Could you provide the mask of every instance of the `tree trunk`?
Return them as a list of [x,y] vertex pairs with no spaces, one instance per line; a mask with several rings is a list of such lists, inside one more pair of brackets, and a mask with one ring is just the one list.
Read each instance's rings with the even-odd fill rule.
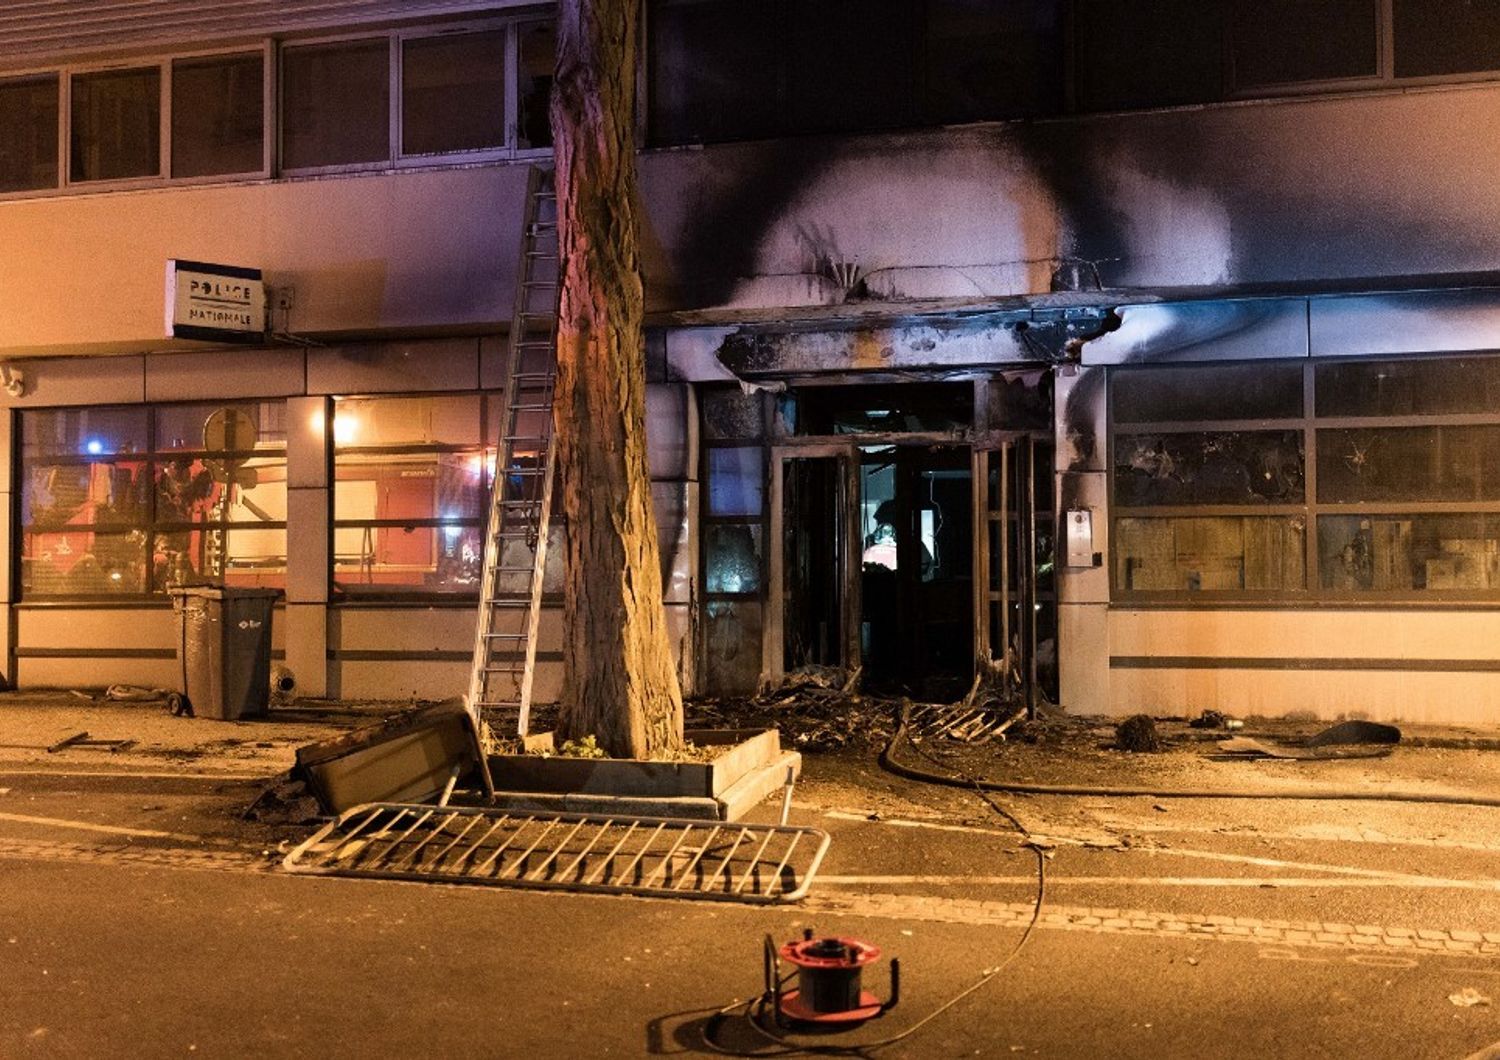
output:
[[556,168],[561,279],[555,417],[567,536],[563,711],[559,731],[567,739],[592,734],[612,756],[650,758],[682,746],[682,702],[663,610],[658,538],[652,510],[646,451],[641,284],[637,248],[634,128],[635,65],[640,0],[562,0],[559,6],[557,70],[551,108]]

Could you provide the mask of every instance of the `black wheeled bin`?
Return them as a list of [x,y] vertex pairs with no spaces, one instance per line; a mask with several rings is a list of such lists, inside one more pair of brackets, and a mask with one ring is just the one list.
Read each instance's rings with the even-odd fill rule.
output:
[[264,715],[268,712],[272,606],[280,592],[270,589],[201,587],[169,588],[179,625],[178,645],[182,690],[196,717],[228,720]]

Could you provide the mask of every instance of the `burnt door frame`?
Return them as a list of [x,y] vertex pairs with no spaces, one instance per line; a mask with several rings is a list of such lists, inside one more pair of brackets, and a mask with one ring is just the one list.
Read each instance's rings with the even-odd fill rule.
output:
[[772,446],[769,543],[769,588],[762,642],[762,686],[775,686],[785,678],[786,607],[785,496],[786,483],[785,464],[787,460],[829,458],[838,460],[840,468],[839,482],[843,493],[839,506],[843,514],[843,532],[846,538],[839,575],[844,589],[839,636],[842,643],[845,669],[851,672],[861,664],[859,633],[860,589],[854,558],[861,555],[858,520],[854,517],[858,495],[858,453],[856,443],[846,442]]
[[[989,432],[972,447],[972,480],[975,528],[973,565],[974,655],[977,670],[1011,678],[1020,691],[1029,714],[1034,714],[1039,699],[1037,606],[1039,602],[1037,559],[1038,546],[1037,515],[1040,504],[1052,511],[1052,497],[1040,498],[1036,487],[1036,438],[1029,432]],[[991,620],[992,605],[998,620],[1001,651],[996,654]],[[993,505],[989,497],[990,472],[997,471],[997,491]],[[991,525],[999,527],[994,536],[999,555],[991,549]],[[1012,630],[1011,607],[1018,606],[1017,629]]]

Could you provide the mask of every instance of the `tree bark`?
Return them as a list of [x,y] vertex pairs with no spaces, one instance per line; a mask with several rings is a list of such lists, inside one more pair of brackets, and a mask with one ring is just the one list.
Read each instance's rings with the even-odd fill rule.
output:
[[551,105],[559,227],[561,292],[557,347],[558,373],[554,413],[567,533],[563,703],[559,734],[568,739],[592,734],[611,756],[649,758],[682,747],[682,701],[664,615],[657,531],[653,517],[646,449],[642,316],[643,302],[637,246],[634,114],[636,47],[640,0],[564,0],[559,4],[557,69]]

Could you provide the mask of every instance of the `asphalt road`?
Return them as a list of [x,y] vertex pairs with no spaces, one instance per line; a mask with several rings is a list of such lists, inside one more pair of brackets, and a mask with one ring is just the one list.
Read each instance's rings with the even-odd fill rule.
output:
[[[868,939],[903,960],[903,1001],[885,1018],[838,1040],[870,1040],[904,1030],[1013,952],[1031,915],[1037,857],[1007,824],[968,794],[898,782],[865,763],[811,764],[793,819],[829,829],[835,841],[807,902],[782,908],[289,876],[278,869],[279,846],[307,833],[240,822],[253,785],[215,777],[121,776],[104,755],[68,759],[0,768],[0,1056],[328,1056],[561,1057],[699,1055],[706,1011],[758,990],[761,937],[791,938],[805,927]],[[1465,1058],[1500,1040],[1496,1004],[1453,1002],[1500,997],[1500,810],[1376,804],[1031,798],[1005,800],[1046,851],[1046,901],[1039,925],[1020,954],[984,987],[878,1056]],[[749,1047],[755,1040],[731,1022],[724,1040]],[[886,992],[884,961],[866,976],[876,993]]]

